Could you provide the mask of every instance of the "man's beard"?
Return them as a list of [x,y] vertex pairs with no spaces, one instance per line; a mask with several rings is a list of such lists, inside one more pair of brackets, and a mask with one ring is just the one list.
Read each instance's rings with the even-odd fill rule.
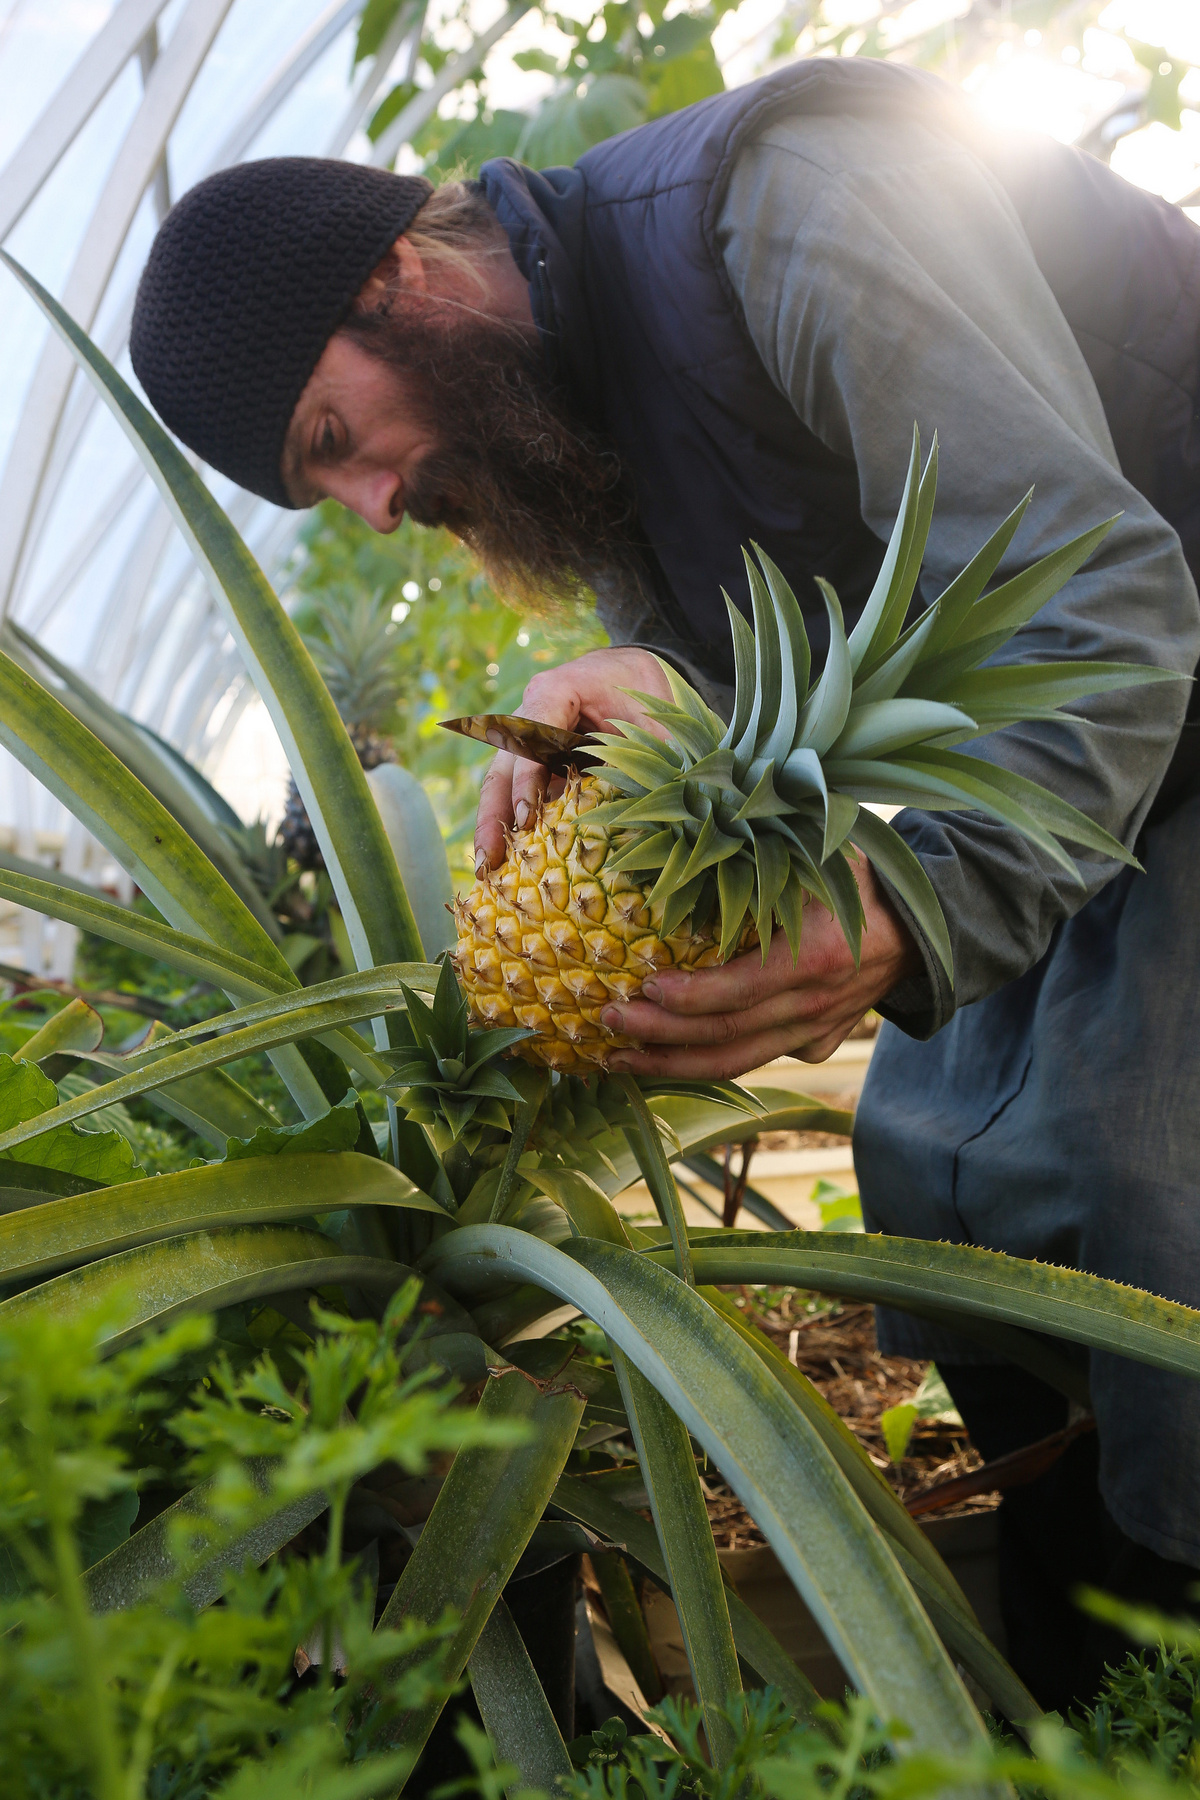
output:
[[404,487],[405,510],[422,526],[445,526],[470,547],[501,594],[526,603],[576,595],[598,577],[635,564],[634,507],[616,454],[597,434],[574,419],[546,373],[538,346],[521,330],[475,314],[456,314],[449,324],[433,318],[419,302],[399,303],[389,314],[351,315],[341,332],[403,376],[405,400],[438,443]]

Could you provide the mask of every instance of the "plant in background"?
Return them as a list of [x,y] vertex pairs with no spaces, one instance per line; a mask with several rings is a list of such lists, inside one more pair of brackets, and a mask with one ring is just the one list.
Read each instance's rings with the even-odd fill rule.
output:
[[[310,1800],[364,1800],[396,1790],[411,1758],[378,1748],[390,1717],[442,1691],[434,1665],[442,1633],[411,1626],[374,1631],[374,1592],[357,1559],[342,1556],[341,1524],[354,1483],[387,1459],[419,1474],[432,1456],[471,1443],[512,1440],[512,1429],[488,1432],[424,1375],[404,1376],[399,1341],[410,1332],[417,1283],[397,1293],[379,1324],[322,1311],[315,1340],[285,1375],[270,1355],[237,1373],[220,1361],[167,1428],[189,1449],[190,1500],[155,1516],[141,1534],[141,1559],[114,1573],[95,1553],[99,1530],[115,1513],[136,1514],[147,1473],[132,1467],[127,1445],[138,1424],[162,1409],[161,1386],[186,1365],[211,1361],[211,1322],[191,1317],[112,1356],[106,1352],[125,1310],[120,1296],[68,1320],[36,1311],[0,1324],[0,1542],[9,1578],[0,1612],[0,1751],[10,1800],[130,1800],[248,1795],[289,1800],[299,1783]],[[306,1557],[298,1547],[259,1571],[244,1550],[264,1521],[285,1513],[297,1531],[328,1507],[325,1542]],[[294,1674],[297,1645],[313,1644],[315,1673],[302,1683]],[[409,1672],[396,1684],[388,1670],[403,1659]]]
[[[231,1008],[109,1061],[92,1090],[0,1128],[0,1156],[36,1144],[104,1107],[152,1093],[186,1111],[214,1158],[151,1181],[97,1180],[0,1215],[0,1321],[42,1318],[50,1331],[119,1288],[133,1308],[105,1340],[114,1351],[177,1314],[272,1301],[319,1340],[330,1327],[295,1307],[314,1288],[365,1320],[418,1274],[425,1361],[464,1382],[480,1424],[527,1427],[521,1442],[471,1443],[418,1492],[400,1478],[383,1498],[421,1531],[381,1615],[380,1629],[432,1627],[456,1615],[436,1659],[443,1688],[467,1671],[493,1746],[527,1784],[550,1791],[571,1758],[501,1594],[524,1551],[570,1541],[610,1551],[674,1596],[714,1768],[724,1771],[737,1755],[728,1699],[746,1666],[802,1720],[817,1704],[811,1688],[761,1621],[723,1583],[697,1470],[697,1452],[715,1465],[755,1519],[877,1718],[906,1721],[905,1766],[920,1754],[956,1767],[988,1754],[985,1727],[957,1670],[964,1667],[1010,1720],[1028,1725],[1037,1708],[984,1634],[953,1577],[869,1460],[809,1383],[720,1293],[721,1284],[781,1284],[887,1302],[950,1323],[1082,1399],[1079,1365],[1054,1347],[1060,1338],[1200,1375],[1200,1314],[1094,1277],[965,1247],[847,1234],[687,1229],[670,1159],[781,1126],[847,1127],[847,1116],[769,1089],[577,1077],[497,1062],[463,1027],[443,968],[429,961],[389,835],[345,728],[300,638],[229,522],[183,456],[93,345],[39,286],[16,270],[138,448],[210,581],[287,752],[335,894],[355,972],[304,989],[265,922],[127,761],[16,661],[0,654],[0,739],[107,844],[159,911],[159,920],[32,874],[0,869],[0,895],[77,924],[225,992]],[[289,1127],[262,1120],[218,1079],[230,1062],[269,1054],[299,1116]],[[400,1710],[382,1735],[409,1755],[423,1746],[443,1704],[436,1695]],[[106,1558],[106,1580],[117,1593],[156,1551],[153,1521]],[[586,1362],[554,1327],[567,1308],[591,1320],[607,1358]],[[642,1176],[660,1220],[646,1231],[618,1215],[612,1200]],[[602,1437],[626,1444],[618,1490],[575,1454]],[[265,1562],[297,1529],[285,1506],[254,1531],[254,1554]],[[406,875],[430,861],[415,832],[403,845]],[[389,1114],[378,1140],[359,1096]]]

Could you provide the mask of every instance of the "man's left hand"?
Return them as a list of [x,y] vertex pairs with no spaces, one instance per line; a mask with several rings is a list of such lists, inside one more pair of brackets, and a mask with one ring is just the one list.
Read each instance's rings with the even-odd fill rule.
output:
[[692,973],[680,970],[664,971],[648,979],[638,1000],[610,1005],[602,1014],[604,1023],[640,1041],[643,1050],[620,1049],[610,1067],[643,1076],[725,1079],[739,1076],[786,1054],[813,1063],[825,1060],[873,1005],[922,965],[916,946],[864,859],[851,860],[863,902],[865,925],[858,969],[837,921],[817,902],[807,904],[799,956],[795,963],[782,930],[775,929],[765,966],[757,948],[723,965]]

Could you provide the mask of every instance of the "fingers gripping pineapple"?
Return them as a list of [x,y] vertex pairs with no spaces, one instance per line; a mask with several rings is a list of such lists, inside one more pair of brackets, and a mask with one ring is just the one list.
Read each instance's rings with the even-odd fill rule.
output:
[[903,902],[953,980],[948,931],[931,884],[906,842],[867,805],[979,810],[1022,833],[1073,877],[1077,870],[1059,838],[1134,863],[1121,843],[1042,787],[993,763],[959,753],[957,746],[1019,720],[1044,719],[1091,692],[1172,677],[1157,669],[1099,661],[983,666],[1092,555],[1112,522],[1104,522],[985,594],[1029,502],[1026,496],[945,592],[905,628],[933,511],[937,440],[923,472],[916,433],[902,504],[875,588],[849,636],[835,590],[818,580],[829,621],[830,647],[821,675],[810,682],[810,649],[799,604],[780,571],[761,550],[746,556],[755,631],[728,598],[736,683],[733,716],[727,724],[665,663],[672,700],[636,696],[665,739],[625,722],[599,737],[598,770],[570,776],[561,797],[543,803],[525,829],[508,834],[506,859],[456,903],[458,970],[475,1018],[489,1026],[526,1026],[536,1033],[516,1053],[556,1069],[586,1071],[630,1041],[600,1023],[609,1001],[633,999],[651,975],[664,968],[700,969],[739,953],[767,955],[774,930],[782,929],[794,960],[799,952],[805,903],[815,899],[836,917],[857,961],[864,919],[850,857],[864,855]]

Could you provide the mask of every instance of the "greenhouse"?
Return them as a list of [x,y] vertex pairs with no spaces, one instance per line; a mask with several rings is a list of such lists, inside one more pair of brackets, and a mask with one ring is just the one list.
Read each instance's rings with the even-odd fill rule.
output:
[[800,1800],[1014,1794],[1165,1800],[1200,1786],[1200,1241],[1192,937],[1200,641],[1200,14],[1179,0],[577,0],[0,0],[0,1217],[0,1750],[13,1800],[373,1800],[551,1795],[574,1800]]

